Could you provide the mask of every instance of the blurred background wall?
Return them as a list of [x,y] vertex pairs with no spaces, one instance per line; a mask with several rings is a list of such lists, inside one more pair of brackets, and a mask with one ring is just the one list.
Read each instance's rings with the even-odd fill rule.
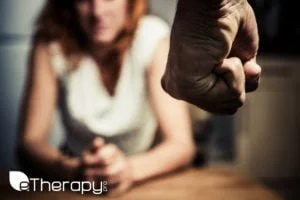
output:
[[1,142],[0,149],[0,168],[6,169],[14,167],[15,163],[14,158],[14,154],[16,139],[16,133],[18,113],[20,100],[22,93],[23,85],[26,72],[25,68],[27,61],[27,57],[30,45],[30,41],[32,32],[32,25],[35,17],[40,8],[43,4],[43,1],[39,0],[1,0],[0,3],[0,77],[0,88],[1,93],[0,98],[0,138]]

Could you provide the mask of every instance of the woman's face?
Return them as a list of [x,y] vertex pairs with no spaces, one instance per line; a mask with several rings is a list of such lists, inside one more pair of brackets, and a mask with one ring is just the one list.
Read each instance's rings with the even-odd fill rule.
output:
[[112,42],[125,25],[127,16],[127,8],[128,0],[77,0],[75,6],[76,10],[78,13],[80,26],[91,42],[95,44],[108,44]]

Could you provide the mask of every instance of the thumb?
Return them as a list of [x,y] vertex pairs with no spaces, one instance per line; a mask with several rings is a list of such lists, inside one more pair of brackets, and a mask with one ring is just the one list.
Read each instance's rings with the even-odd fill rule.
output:
[[261,67],[257,64],[255,59],[251,59],[253,60],[247,61],[244,65],[244,70],[246,81],[246,86],[245,84],[246,92],[250,92],[254,91],[258,88],[260,80],[261,72]]

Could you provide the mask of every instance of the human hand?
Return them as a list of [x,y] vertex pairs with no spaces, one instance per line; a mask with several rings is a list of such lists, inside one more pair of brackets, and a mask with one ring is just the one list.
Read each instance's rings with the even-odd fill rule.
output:
[[57,177],[62,180],[71,180],[69,181],[80,180],[81,178],[81,167],[82,163],[80,158],[76,157],[72,157],[65,155],[62,154],[58,162],[58,165],[56,166],[55,167],[60,170],[58,170],[58,174]]
[[91,146],[88,150],[84,152],[82,157],[83,169],[83,175],[85,180],[90,181],[108,181],[108,195],[114,196],[119,195],[127,191],[131,187],[133,183],[131,170],[131,166],[126,157],[123,153],[116,145],[112,144],[105,144],[104,140],[100,138],[95,138]]
[[[166,70],[162,80],[162,87],[173,97],[187,101],[210,112],[225,114],[233,114],[245,101],[245,92],[253,91],[257,89],[261,70],[260,66],[256,64],[256,58],[258,47],[258,37],[256,21],[252,9],[246,0],[179,0],[178,7],[174,23],[172,29],[170,51]],[[238,89],[229,83],[239,85]],[[217,73],[225,70],[227,73]],[[235,66],[242,66],[242,70]],[[240,87],[241,83],[246,86]]]

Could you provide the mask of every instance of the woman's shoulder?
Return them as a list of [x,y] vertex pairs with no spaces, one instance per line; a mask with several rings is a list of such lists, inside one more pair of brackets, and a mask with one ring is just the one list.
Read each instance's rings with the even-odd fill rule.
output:
[[44,51],[47,55],[50,66],[55,73],[55,74],[59,76],[63,74],[67,69],[67,60],[64,55],[63,52],[62,46],[60,41],[56,40],[51,40],[53,41],[36,41],[34,45],[34,47],[36,50],[37,51]]
[[62,56],[63,56],[61,43],[59,41],[55,40],[49,41],[39,40],[35,40],[32,45],[32,51],[34,55],[38,54],[41,52],[42,52],[48,56],[50,61],[53,57]]
[[143,34],[148,36],[163,35],[169,35],[170,33],[170,28],[168,24],[165,21],[158,17],[153,15],[145,15],[140,19],[137,30],[137,34]]
[[134,56],[141,64],[141,65],[146,67],[150,62],[153,54],[157,46],[162,39],[164,39],[169,38],[170,34],[170,28],[168,24],[164,21],[158,17],[150,15],[149,15],[142,17],[139,22],[136,34],[134,39],[132,51]]
[[159,25],[163,24],[167,26],[168,26],[166,22],[161,18],[155,15],[145,15],[141,17],[140,22],[141,23],[145,23],[157,25],[158,23]]

